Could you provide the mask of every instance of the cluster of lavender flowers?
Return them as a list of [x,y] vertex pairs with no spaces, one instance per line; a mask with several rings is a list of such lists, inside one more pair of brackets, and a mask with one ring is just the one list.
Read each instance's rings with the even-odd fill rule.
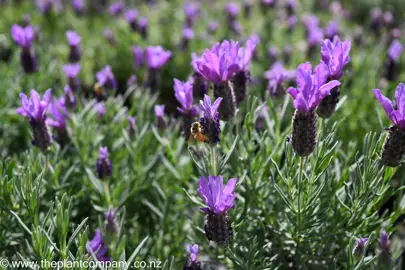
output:
[[[378,245],[379,250],[377,255],[378,261],[380,267],[384,267],[385,270],[386,268],[387,267],[392,267],[392,255],[391,246],[388,234],[387,235],[386,231],[382,231],[379,238],[377,239]],[[355,258],[360,259],[364,257],[367,251],[367,248],[370,244],[369,238],[359,238],[357,241],[352,253],[355,257]]]

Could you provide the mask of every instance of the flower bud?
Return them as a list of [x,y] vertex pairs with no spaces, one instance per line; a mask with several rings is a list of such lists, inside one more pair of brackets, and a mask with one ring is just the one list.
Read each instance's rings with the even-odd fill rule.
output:
[[317,124],[316,122],[317,118],[314,111],[309,111],[308,113],[304,114],[297,109],[293,117],[292,126],[292,143],[294,151],[300,156],[307,156],[311,154],[314,150],[317,143]]
[[382,163],[387,166],[392,167],[397,167],[405,156],[405,129],[401,129],[396,125],[394,125],[388,129],[388,133],[382,148],[381,159]]
[[225,120],[226,121],[230,120],[235,116],[236,110],[236,100],[234,90],[231,82],[221,82],[221,83],[214,85],[214,96],[216,99],[220,97],[223,98],[223,99],[219,108],[219,114],[221,118],[221,120]]

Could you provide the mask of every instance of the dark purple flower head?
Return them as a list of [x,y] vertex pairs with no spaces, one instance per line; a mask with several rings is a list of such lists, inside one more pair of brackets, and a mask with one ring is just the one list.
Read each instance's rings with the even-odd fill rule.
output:
[[181,112],[184,112],[193,110],[193,85],[187,82],[184,83],[177,79],[174,79],[174,86],[175,96],[181,105],[181,108],[177,109]]
[[323,40],[321,44],[321,53],[322,59],[329,69],[329,80],[339,80],[343,75],[343,69],[350,61],[350,57],[349,55],[351,47],[351,42],[348,40],[344,42],[341,42],[338,36],[335,36],[333,43],[329,40]]
[[103,30],[103,35],[105,39],[107,39],[110,43],[111,44],[115,44],[115,40],[114,33],[111,31],[112,30],[107,28]]
[[367,241],[368,243],[368,238],[359,238],[356,244],[356,245],[353,250],[352,254],[358,257],[361,257],[364,253],[366,247]]
[[112,72],[111,68],[108,64],[104,69],[100,70],[96,75],[98,83],[102,86],[106,86],[107,87],[115,90],[117,87],[117,82],[113,73]]
[[312,15],[310,16],[306,16],[303,21],[306,28],[307,34],[307,40],[309,45],[311,46],[315,46],[320,43],[324,35],[322,30],[319,25],[319,19],[316,15]]
[[273,7],[276,3],[276,0],[261,0],[261,3],[265,6]]
[[116,213],[118,209],[119,208],[113,208],[115,209],[110,208],[105,214],[105,229],[108,234],[114,234],[118,233],[119,227],[118,228],[118,223],[116,217]]
[[103,179],[104,178],[112,175],[112,164],[108,158],[108,156],[109,156],[107,147],[100,147],[99,152],[99,158],[97,159],[96,168],[99,178]]
[[388,57],[395,62],[399,60],[404,48],[403,47],[403,46],[399,40],[394,40],[390,46],[388,50]]
[[138,14],[137,10],[132,9],[130,10],[129,10],[125,12],[125,16],[128,22],[130,23],[134,23]]
[[131,75],[129,79],[127,81],[127,85],[128,87],[136,85],[137,81],[137,79],[136,75]]
[[128,123],[128,129],[130,133],[130,135],[135,135],[136,131],[136,117],[127,116],[129,117],[127,117]]
[[79,45],[81,41],[81,37],[76,33],[78,32],[72,31],[68,31],[67,30],[66,35],[68,42],[69,46],[77,46]]
[[207,27],[209,32],[215,32],[219,27],[219,23],[217,21],[213,20],[212,20],[208,22]]
[[143,65],[145,61],[145,55],[144,51],[141,47],[136,45],[132,47],[133,63],[133,67],[134,69],[139,67]]
[[201,266],[201,262],[197,260],[199,250],[199,246],[197,244],[191,245],[192,244],[188,245],[188,251],[190,255],[188,260],[183,269],[184,270],[202,270]]
[[252,43],[252,44],[256,46],[260,43],[261,39],[259,35],[255,33],[254,33],[250,35],[249,39]]
[[165,114],[165,105],[155,105],[154,109],[155,113],[155,116],[158,118],[163,118]]
[[45,14],[51,11],[51,9],[53,5],[54,0],[37,0],[35,1],[37,6],[41,12],[41,13]]
[[111,260],[108,254],[108,250],[103,241],[100,229],[97,229],[95,234],[92,240],[88,242],[86,246],[86,250],[88,254],[94,253],[99,261],[104,262],[110,261]]
[[215,120],[217,116],[218,109],[221,103],[222,99],[223,98],[218,98],[213,102],[215,103],[211,105],[211,100],[209,96],[207,95],[204,96],[204,101],[200,101],[201,110],[202,110],[205,119]]
[[125,7],[124,3],[121,1],[117,1],[119,2],[116,2],[110,5],[109,10],[110,14],[115,16],[118,15],[123,12],[123,11]]
[[65,75],[68,79],[72,79],[76,78],[80,71],[80,67],[81,68],[79,63],[75,63],[73,64],[68,64],[63,66],[63,70],[65,74]]
[[298,20],[296,16],[289,16],[287,22],[289,31],[292,31],[298,22]]
[[67,84],[64,88],[64,102],[66,107],[70,108],[74,108],[76,105],[76,99],[74,95],[73,94],[71,87],[68,85]]
[[20,47],[25,48],[30,48],[32,44],[32,42],[34,38],[34,27],[30,25],[24,28],[18,25],[14,24],[11,29],[11,33],[12,37],[14,40]]
[[324,98],[329,95],[331,90],[335,87],[340,85],[340,82],[334,80],[327,82],[329,75],[328,67],[322,60],[319,65],[315,69],[312,75],[312,67],[309,62],[302,64],[298,67],[296,80],[297,88],[290,87],[287,91],[294,99],[294,108],[304,114],[315,110],[315,109],[322,100]]
[[97,113],[98,118],[100,119],[104,116],[106,109],[105,104],[103,103],[99,103],[95,105],[95,109]]
[[396,109],[394,109],[393,102],[392,104],[391,100],[381,94],[381,91],[378,89],[374,89],[373,92],[375,96],[380,103],[382,105],[388,116],[391,119],[392,123],[402,129],[405,129],[405,86],[402,82],[397,86],[395,94],[396,100]]
[[184,28],[182,31],[182,33],[183,39],[188,40],[190,40],[194,38],[194,32],[192,28]]
[[54,128],[59,130],[63,130],[66,129],[66,122],[69,114],[67,109],[65,106],[65,101],[63,96],[62,98],[58,99],[54,98],[52,102],[50,105],[48,111],[50,116],[51,117],[46,119],[46,123],[50,126]]
[[239,5],[235,2],[228,2],[230,3],[226,4],[226,11],[229,17],[234,18],[236,18],[238,15],[240,11],[240,9]]
[[279,52],[278,53],[278,48],[274,46],[271,46],[268,50],[268,55],[271,61],[271,62],[275,62],[277,60]]
[[172,55],[172,51],[166,51],[160,46],[148,46],[146,49],[146,62],[150,70],[151,69],[161,69],[163,65],[165,65],[168,61]]
[[246,43],[246,46],[244,47],[240,47],[238,51],[238,65],[240,70],[247,70],[247,66],[248,66],[253,56],[256,46],[257,43],[249,39]]
[[236,185],[237,179],[235,178],[229,179],[228,183],[224,186],[222,176],[209,176],[208,179],[204,176],[200,178],[198,183],[199,185],[198,191],[203,199],[208,208],[201,208],[201,210],[208,214],[220,214],[224,213],[235,205],[233,203],[236,195],[233,193]]
[[187,25],[190,27],[192,27],[194,23],[200,12],[200,5],[199,3],[191,2],[186,2],[184,5],[184,11],[186,18]]
[[211,50],[206,49],[201,58],[195,61],[199,71],[202,76],[206,79],[216,84],[228,81],[239,68],[239,44],[232,41],[230,42],[225,40],[221,43],[222,44],[218,43],[213,46]]
[[145,30],[148,26],[148,19],[146,17],[143,17],[139,18],[138,22],[138,26],[141,31],[145,31]]
[[325,29],[325,34],[326,38],[327,38],[332,40],[337,34],[338,36],[339,30],[339,22],[334,20],[330,21]]
[[268,88],[269,88],[271,94],[275,94],[277,87],[283,84],[285,80],[287,80],[289,76],[289,72],[285,69],[281,62],[277,62],[272,65],[272,68],[264,73],[264,77],[269,80]]
[[83,11],[85,8],[85,0],[72,0],[73,9],[77,12],[83,12]]
[[390,242],[388,234],[387,235],[386,231],[382,231],[379,239],[378,240],[378,245],[381,250],[389,250],[390,248]]
[[22,103],[22,107],[17,108],[16,112],[21,115],[28,118],[30,121],[30,123],[38,123],[43,122],[46,118],[46,113],[50,102],[51,96],[51,89],[48,89],[45,93],[42,100],[40,100],[40,96],[33,88],[30,93],[29,101],[24,93],[20,93],[21,103]]

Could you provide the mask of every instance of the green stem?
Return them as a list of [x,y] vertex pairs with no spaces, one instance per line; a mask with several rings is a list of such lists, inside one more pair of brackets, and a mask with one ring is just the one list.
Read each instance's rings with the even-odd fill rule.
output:
[[303,171],[304,161],[304,157],[300,157],[300,168],[298,182],[298,197],[297,222],[297,226],[296,230],[297,230],[296,234],[297,240],[297,248],[296,253],[298,261],[299,263],[300,259],[300,253],[299,248],[300,250],[300,245],[301,239],[300,241],[301,225],[301,195],[302,189]]
[[216,163],[216,158],[214,146],[211,146],[210,149],[211,163],[211,167],[213,175],[213,176],[217,176]]

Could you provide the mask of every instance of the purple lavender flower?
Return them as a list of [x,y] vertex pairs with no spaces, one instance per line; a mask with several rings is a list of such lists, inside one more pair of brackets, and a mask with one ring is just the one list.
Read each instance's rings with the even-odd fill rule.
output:
[[234,190],[236,185],[236,177],[229,180],[225,187],[223,183],[223,176],[209,176],[208,180],[203,175],[198,182],[199,186],[198,191],[203,199],[205,203],[208,207],[200,209],[207,214],[220,214],[224,213],[230,209],[234,207],[233,202],[235,198]]
[[116,217],[116,213],[118,209],[119,208],[113,208],[115,209],[110,208],[105,214],[105,230],[108,235],[114,235],[118,233],[119,232],[119,228],[118,223]]
[[67,81],[71,89],[75,91],[80,87],[80,83],[77,77],[80,71],[80,67],[81,68],[79,63],[74,63],[72,64],[68,64],[63,66],[63,70],[65,74]]
[[269,108],[267,104],[263,106],[259,114],[255,124],[255,128],[257,132],[260,132],[264,130],[265,124],[265,116],[264,114]]
[[240,13],[240,9],[239,5],[235,2],[228,2],[230,3],[226,4],[225,8],[229,18],[232,20],[236,19],[236,18],[239,14]]
[[108,65],[106,66],[96,74],[97,80],[99,85],[115,90],[117,89],[117,82],[113,73],[112,72],[111,67]]
[[294,107],[298,110],[303,114],[314,111],[323,98],[330,94],[331,89],[335,87],[340,85],[340,82],[336,80],[327,81],[329,74],[328,67],[322,60],[319,65],[315,68],[313,76],[312,73],[312,67],[309,62],[302,64],[298,67],[297,74],[297,81],[298,88],[291,87],[286,91],[294,98]]
[[374,32],[374,33],[378,35],[380,32],[383,22],[383,14],[381,9],[379,8],[375,8],[371,10],[371,28]]
[[157,70],[162,68],[162,66],[166,64],[172,55],[172,51],[165,51],[161,46],[157,46],[153,47],[154,46],[148,46],[146,49],[146,62],[148,66],[149,69],[155,69]]
[[64,88],[64,96],[65,106],[68,108],[74,108],[76,105],[76,99],[74,95],[73,94],[72,90],[69,85],[66,85]]
[[164,118],[165,114],[165,105],[155,105],[154,109],[156,120],[156,124],[159,129],[165,129],[166,127],[166,123]]
[[297,10],[298,5],[297,0],[287,0],[285,6],[285,7],[287,11],[288,16],[293,16],[295,13],[296,8]]
[[184,5],[184,11],[186,18],[186,26],[191,28],[194,24],[196,19],[198,16],[200,12],[200,5],[199,3],[191,2],[186,2]]
[[274,7],[276,4],[276,0],[261,0],[261,4],[264,6],[269,7]]
[[181,105],[181,108],[178,108],[178,111],[181,112],[183,121],[182,130],[184,136],[187,140],[191,135],[190,129],[194,120],[196,114],[196,110],[193,106],[193,85],[189,82],[184,83],[177,79],[174,79],[174,86],[175,96]]
[[323,40],[321,44],[321,54],[323,62],[328,66],[329,72],[329,80],[339,80],[343,75],[343,69],[350,61],[350,57],[349,55],[351,47],[351,42],[348,40],[344,42],[341,42],[338,36],[335,36],[333,43],[329,40]]
[[238,55],[239,51],[239,44],[234,42],[230,42],[226,40],[221,43],[222,44],[218,43],[213,46],[211,50],[206,49],[202,56],[195,61],[198,69],[201,75],[208,80],[216,84],[229,81],[233,75],[235,71],[239,70],[239,59]]
[[396,97],[396,109],[395,109],[391,100],[381,94],[381,91],[378,89],[374,89],[373,92],[377,99],[383,107],[386,112],[388,116],[391,120],[393,124],[397,126],[401,129],[405,129],[405,84],[401,83],[397,86],[395,95]]
[[359,239],[356,244],[352,252],[353,255],[357,257],[362,257],[364,253],[366,247],[367,241],[368,243],[368,238],[359,238]]
[[314,15],[310,16],[308,16],[304,18],[304,24],[306,27],[307,38],[309,51],[307,52],[310,54],[314,53],[316,50],[316,46],[320,43],[323,38],[324,34],[322,30],[319,26],[319,18]]
[[51,89],[48,89],[45,93],[41,101],[39,95],[33,88],[30,93],[29,101],[25,93],[20,93],[22,107],[17,108],[16,112],[24,117],[28,118],[33,134],[34,139],[32,143],[36,146],[40,148],[41,151],[45,152],[48,148],[51,142],[51,140],[46,122],[46,113],[50,102],[51,94]]
[[125,7],[124,3],[121,1],[117,1],[119,2],[116,2],[110,5],[109,10],[110,14],[114,16],[116,16],[122,13]]
[[95,253],[96,256],[99,261],[104,262],[111,261],[111,260],[108,254],[108,250],[103,240],[100,229],[97,229],[95,234],[92,240],[87,243],[86,248],[87,253],[92,254],[90,253]]
[[97,113],[98,119],[102,119],[102,118],[105,114],[106,108],[104,103],[102,102],[100,103],[99,103],[95,105],[95,109]]
[[199,251],[199,246],[196,244],[192,245],[190,245],[188,246],[188,250],[190,254],[189,260],[188,261],[184,267],[183,270],[202,270],[201,266],[201,262],[197,260],[198,255]]
[[296,16],[289,16],[287,22],[288,28],[288,32],[291,33],[294,29],[298,22],[298,20]]
[[271,69],[265,72],[264,77],[269,80],[268,85],[268,89],[270,92],[270,94],[276,97],[280,97],[285,95],[285,89],[283,83],[287,80],[289,76],[289,72],[285,69],[281,62],[278,62],[274,63]]
[[145,54],[143,49],[139,46],[133,46],[132,48],[133,64],[133,68],[136,69],[140,67],[144,64],[145,60]]
[[129,87],[134,86],[137,84],[137,79],[136,75],[131,75],[127,82],[127,86]]
[[67,109],[65,106],[65,101],[63,97],[60,99],[56,99],[55,97],[50,105],[48,111],[50,116],[51,117],[46,119],[46,123],[57,130],[65,130],[66,128],[66,122],[69,114]]
[[207,26],[208,32],[213,33],[219,28],[219,23],[217,21],[213,20],[212,20],[208,22]]
[[96,168],[99,178],[104,179],[102,178],[108,177],[112,175],[112,164],[108,158],[108,156],[109,156],[107,147],[100,147],[99,152],[99,158],[97,159]]
[[136,18],[138,14],[137,10],[132,9],[125,12],[125,16],[133,32],[137,30],[137,27]]
[[113,46],[117,43],[116,42],[114,34],[110,29],[106,28],[105,30],[104,28],[103,34],[104,38]]
[[11,29],[11,33],[12,37],[17,44],[21,47],[20,58],[20,62],[23,68],[24,72],[29,74],[36,72],[38,68],[37,66],[37,62],[35,53],[32,47],[32,42],[34,38],[34,26],[27,26],[24,28],[18,25],[13,25]]
[[390,249],[390,242],[389,237],[386,232],[387,231],[382,231],[379,239],[378,240],[378,244],[380,251],[380,252],[378,256],[378,263],[386,266],[390,266],[392,263],[392,253]]
[[339,34],[339,22],[334,20],[332,21],[330,21],[325,29],[325,34],[326,38],[331,40],[336,36]]
[[270,61],[271,64],[277,61],[278,55],[279,53],[277,47],[271,46],[268,50],[268,54]]
[[148,27],[149,23],[147,18],[145,17],[140,17],[138,21],[138,28],[143,39],[146,40],[148,35]]
[[392,61],[396,62],[399,60],[404,48],[403,47],[403,46],[399,40],[394,40],[390,46],[388,50],[388,56]]
[[83,12],[85,8],[85,0],[72,0],[72,4],[73,8],[77,14],[79,14],[83,13]]
[[393,14],[389,11],[387,11],[383,13],[383,15],[382,19],[385,26],[388,27],[392,25],[394,20]]
[[215,100],[214,104],[211,105],[211,100],[209,96],[205,94],[204,101],[200,101],[200,104],[203,115],[200,119],[200,125],[202,129],[201,133],[204,136],[194,136],[195,139],[204,142],[208,143],[212,145],[219,143],[220,139],[220,126],[218,109],[223,99],[219,98]]
[[72,62],[79,62],[81,57],[81,50],[80,48],[81,38],[76,32],[72,31],[67,31],[66,34],[70,50],[69,55],[69,61]]
[[243,7],[244,15],[247,19],[248,18],[252,15],[251,14],[253,4],[252,0],[244,0],[243,3]]
[[129,135],[133,137],[134,135],[135,137],[136,131],[136,126],[135,121],[136,123],[136,117],[127,116],[129,117],[127,117],[128,123],[128,131]]
[[236,178],[230,179],[224,187],[222,176],[209,176],[208,179],[202,176],[198,182],[199,186],[198,191],[208,207],[200,209],[207,214],[204,229],[208,240],[213,240],[221,247],[226,247],[231,242],[232,228],[227,216],[227,211],[234,206],[233,202],[235,198],[234,190],[236,185]]
[[54,0],[37,0],[35,1],[37,6],[41,12],[43,14],[47,14],[51,11],[53,4]]
[[172,51],[166,51],[160,46],[148,46],[145,53],[146,55],[146,63],[148,67],[148,71],[146,85],[144,86],[150,87],[150,88],[153,94],[157,91],[159,83],[159,72],[162,67],[166,64],[172,55]]
[[191,39],[192,40],[194,37],[194,33],[193,29],[189,28],[184,28],[182,31],[182,38],[179,46],[182,51],[186,50]]

